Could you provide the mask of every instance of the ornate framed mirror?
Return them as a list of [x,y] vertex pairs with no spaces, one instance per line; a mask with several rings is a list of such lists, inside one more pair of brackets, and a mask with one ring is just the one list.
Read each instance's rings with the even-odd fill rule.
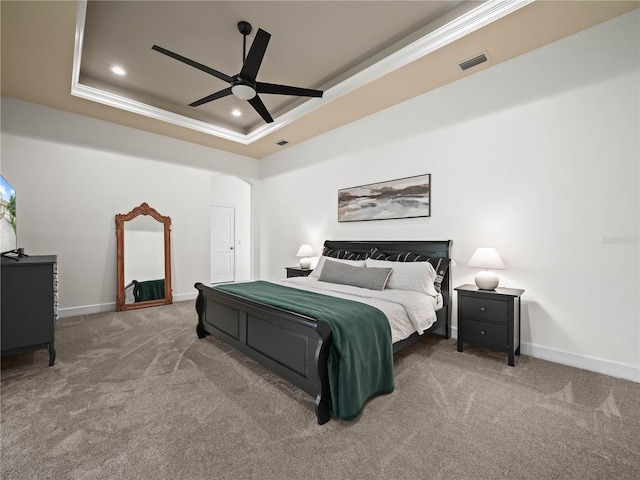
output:
[[121,311],[168,304],[172,303],[170,242],[171,218],[162,215],[145,202],[125,214],[117,214],[115,218],[117,242],[117,293],[116,310]]

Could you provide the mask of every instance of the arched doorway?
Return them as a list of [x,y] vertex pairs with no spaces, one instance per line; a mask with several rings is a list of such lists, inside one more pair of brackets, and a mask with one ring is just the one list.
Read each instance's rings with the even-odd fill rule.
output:
[[211,283],[219,283],[233,281],[248,281],[251,277],[251,191],[252,187],[250,183],[237,177],[221,174],[211,178],[210,215],[210,251]]

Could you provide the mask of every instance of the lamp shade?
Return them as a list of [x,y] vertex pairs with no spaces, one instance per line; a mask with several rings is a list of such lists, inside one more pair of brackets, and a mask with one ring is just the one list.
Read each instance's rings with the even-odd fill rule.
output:
[[298,257],[310,257],[315,256],[315,253],[313,249],[310,245],[304,244],[302,245],[301,245],[296,255]]
[[506,269],[505,265],[495,248],[487,247],[479,247],[472,256],[466,266],[487,269]]

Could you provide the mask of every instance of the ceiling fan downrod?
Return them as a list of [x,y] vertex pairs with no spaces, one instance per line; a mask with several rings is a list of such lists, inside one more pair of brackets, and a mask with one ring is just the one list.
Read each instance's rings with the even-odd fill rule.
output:
[[239,31],[243,36],[243,53],[242,62],[244,63],[246,59],[246,44],[247,36],[251,33],[252,29],[252,28],[251,24],[245,21],[240,21],[237,25]]

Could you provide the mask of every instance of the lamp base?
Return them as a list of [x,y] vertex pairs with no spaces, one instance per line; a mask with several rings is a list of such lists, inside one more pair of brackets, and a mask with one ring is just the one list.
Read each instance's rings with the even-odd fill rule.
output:
[[309,258],[301,258],[299,262],[300,268],[305,269],[310,269],[311,267],[311,259]]
[[494,290],[499,284],[499,277],[493,272],[485,270],[478,273],[475,278],[475,282],[478,288],[482,290]]

